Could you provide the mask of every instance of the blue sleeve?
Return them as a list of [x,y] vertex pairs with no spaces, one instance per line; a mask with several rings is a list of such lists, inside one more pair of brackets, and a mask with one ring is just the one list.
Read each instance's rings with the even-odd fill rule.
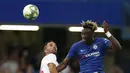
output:
[[76,53],[76,46],[77,45],[73,44],[68,53],[67,58],[71,59],[75,57]]
[[109,40],[105,38],[103,38],[104,48],[106,49],[110,48],[110,40]]

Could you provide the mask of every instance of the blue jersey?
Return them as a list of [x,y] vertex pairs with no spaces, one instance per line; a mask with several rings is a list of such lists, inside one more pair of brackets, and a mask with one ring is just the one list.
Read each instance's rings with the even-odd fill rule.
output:
[[75,57],[77,57],[80,65],[80,72],[83,73],[90,72],[99,71],[103,71],[104,67],[104,59],[105,51],[109,48],[110,42],[108,39],[104,38],[95,38],[95,40],[92,45],[88,45],[82,41],[77,42],[73,44],[67,56],[67,58],[71,59]]

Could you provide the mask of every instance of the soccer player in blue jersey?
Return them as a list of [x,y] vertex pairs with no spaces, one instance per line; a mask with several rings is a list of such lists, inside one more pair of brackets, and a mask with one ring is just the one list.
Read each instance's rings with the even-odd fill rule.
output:
[[79,41],[73,44],[68,53],[68,54],[61,64],[57,67],[57,69],[59,72],[64,69],[68,65],[69,61],[75,57],[77,57],[79,62],[80,68],[80,73],[104,73],[104,57],[105,53],[108,48],[113,48],[111,49],[116,50],[121,49],[121,46],[114,36],[112,36],[112,35],[108,30],[108,24],[105,22],[103,22],[104,33],[107,37],[109,39],[103,38],[95,38],[94,36],[94,32],[97,28],[97,24],[94,22],[90,21],[86,21],[81,23],[84,29],[82,30],[81,34],[82,40]]

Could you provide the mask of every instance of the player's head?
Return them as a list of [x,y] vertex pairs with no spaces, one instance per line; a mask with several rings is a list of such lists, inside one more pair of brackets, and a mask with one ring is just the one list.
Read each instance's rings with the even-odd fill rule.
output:
[[57,52],[57,47],[55,42],[51,41],[50,41],[46,43],[45,42],[44,49],[45,54],[53,53],[56,54]]
[[91,40],[94,36],[94,31],[97,30],[97,24],[94,22],[87,20],[89,21],[84,22],[83,20],[81,24],[83,28],[83,29],[81,33],[82,40],[85,41]]

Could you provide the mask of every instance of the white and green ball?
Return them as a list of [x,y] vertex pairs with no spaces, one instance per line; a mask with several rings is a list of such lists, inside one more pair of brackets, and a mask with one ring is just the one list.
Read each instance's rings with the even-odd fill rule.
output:
[[23,10],[23,14],[24,18],[28,19],[29,20],[33,20],[37,19],[37,18],[39,15],[39,11],[38,7],[32,4],[29,4],[25,6]]

